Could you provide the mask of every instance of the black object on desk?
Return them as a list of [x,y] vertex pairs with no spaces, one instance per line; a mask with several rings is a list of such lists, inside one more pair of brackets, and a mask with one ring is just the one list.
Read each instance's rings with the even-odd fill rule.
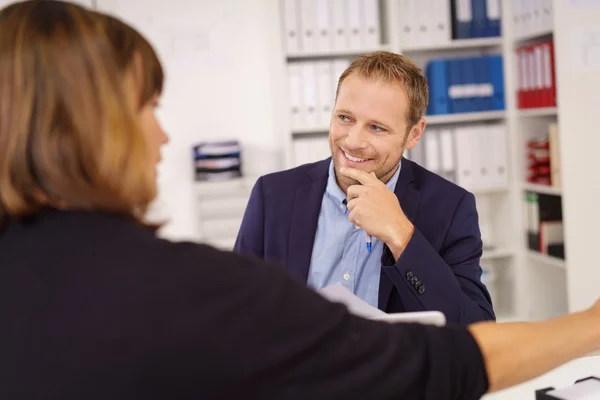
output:
[[[564,392],[564,389],[557,390],[553,387],[536,390],[536,400],[575,400],[580,398],[583,399],[583,398],[588,399],[593,397],[589,397],[590,392],[586,390],[585,397],[573,397],[573,394],[569,397],[560,396],[560,392]],[[597,388],[593,388],[591,393],[598,393],[600,399],[600,378],[591,376],[576,381],[574,385],[575,386],[583,382],[592,380],[598,382]]]

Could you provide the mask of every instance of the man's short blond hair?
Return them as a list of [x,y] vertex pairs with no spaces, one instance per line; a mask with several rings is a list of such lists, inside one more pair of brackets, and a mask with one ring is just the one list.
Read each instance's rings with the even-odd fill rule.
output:
[[407,94],[409,105],[406,116],[409,129],[417,123],[424,114],[427,107],[429,94],[427,81],[422,72],[421,68],[410,59],[404,56],[390,52],[378,51],[358,57],[351,64],[342,74],[339,79],[336,92],[336,100],[342,83],[351,74],[356,73],[367,78],[380,80],[384,82],[396,82],[401,84]]

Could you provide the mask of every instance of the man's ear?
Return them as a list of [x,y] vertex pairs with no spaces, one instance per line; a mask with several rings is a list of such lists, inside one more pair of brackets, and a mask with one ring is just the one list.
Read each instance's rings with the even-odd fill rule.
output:
[[409,131],[405,147],[407,149],[412,149],[418,144],[421,139],[425,129],[426,125],[426,120],[422,117]]

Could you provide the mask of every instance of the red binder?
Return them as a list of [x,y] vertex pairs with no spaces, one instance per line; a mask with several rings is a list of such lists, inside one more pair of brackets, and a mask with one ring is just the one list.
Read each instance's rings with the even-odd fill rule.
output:
[[523,60],[524,55],[523,50],[520,48],[515,49],[515,54],[517,70],[517,100],[518,108],[522,109],[526,108],[525,89],[524,85],[525,79],[524,58]]

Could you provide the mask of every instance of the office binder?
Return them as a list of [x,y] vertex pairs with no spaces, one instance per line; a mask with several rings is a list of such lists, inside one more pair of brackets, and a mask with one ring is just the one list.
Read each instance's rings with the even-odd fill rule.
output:
[[362,29],[363,25],[361,21],[363,12],[361,6],[361,0],[346,0],[348,15],[347,25],[349,34],[349,48],[353,50],[360,50],[364,49],[363,39],[365,35]]
[[298,6],[299,0],[284,0],[283,6],[284,22],[284,32],[285,36],[284,41],[288,53],[298,52],[302,50],[301,39],[302,33],[301,35],[300,19]]
[[444,59],[434,59],[429,62],[426,67],[426,77],[429,87],[429,101],[427,113],[429,115],[447,114],[451,112],[451,107],[448,92],[448,61]]
[[440,1],[432,0],[431,6],[433,14],[433,22],[431,25],[431,40],[433,44],[444,44],[449,43],[452,38],[452,25],[450,8],[451,6],[450,1]]
[[330,0],[331,12],[331,20],[332,48],[335,50],[346,50],[349,46],[349,37],[348,33],[346,0]]
[[454,143],[454,134],[452,130],[447,128],[439,130],[440,157],[441,169],[441,176],[448,180],[453,182],[456,179],[455,174]]
[[461,127],[454,130],[456,155],[456,183],[463,188],[472,188],[474,185],[474,175],[475,161],[473,157],[472,134],[474,127]]
[[425,160],[426,164],[425,167],[430,171],[436,174],[440,174],[441,172],[440,142],[439,131],[435,130],[429,130],[423,137],[424,141],[425,153]]
[[317,106],[317,126],[325,128],[329,126],[332,112],[332,108],[334,97],[333,87],[331,82],[332,76],[332,63],[329,61],[316,61],[316,69],[318,101]]
[[487,21],[486,0],[471,0],[472,27],[471,34],[471,38],[478,38],[485,37],[487,32]]
[[475,72],[474,63],[475,58],[460,58],[461,67],[462,83],[464,92],[463,108],[463,112],[472,112],[476,111],[478,101],[480,96],[479,92],[480,86],[475,85]]
[[554,19],[553,12],[553,0],[541,0],[542,4],[542,12],[541,10],[542,17],[542,21],[541,23],[542,25],[541,30],[546,31],[552,30],[554,24],[553,17]]
[[455,18],[456,34],[455,39],[467,39],[472,37],[473,25],[473,18],[471,0],[454,0]]
[[400,0],[401,21],[400,19],[401,40],[400,38],[402,48],[406,48],[414,46],[415,40],[418,40],[417,36],[418,28],[416,23],[418,14],[417,9],[417,0]]
[[505,110],[505,93],[504,88],[503,65],[503,57],[500,55],[489,55],[489,61],[491,80],[492,85],[493,89],[492,102],[492,110]]
[[316,67],[314,62],[307,61],[301,63],[302,67],[302,106],[301,110],[304,115],[304,128],[308,129],[321,128],[318,123],[318,95],[317,90]]
[[556,81],[555,70],[554,49],[553,42],[551,41],[541,44],[543,56],[544,70],[545,81],[543,91],[543,106],[552,107],[557,106],[556,97]]
[[501,0],[486,0],[486,22],[485,37],[497,37],[501,36]]
[[524,61],[523,56],[523,50],[520,48],[514,50],[515,52],[515,59],[517,80],[517,107],[520,109],[526,108],[525,91]]
[[289,88],[290,110],[291,130],[302,130],[305,126],[304,113],[302,109],[302,66],[297,63],[290,63],[288,66],[288,82]]
[[332,35],[331,28],[332,24],[331,13],[331,5],[329,1],[315,0],[307,0],[313,3],[313,7],[315,11],[316,22],[315,31],[315,48],[319,51],[330,51],[332,48]]
[[478,93],[479,95],[476,102],[476,111],[492,110],[493,87],[492,80],[492,74],[489,57],[485,56],[480,57],[473,58],[475,72],[474,76],[476,85],[478,86]]
[[486,132],[489,141],[488,144],[488,149],[490,156],[490,186],[495,187],[504,187],[508,186],[508,162],[507,139],[507,133],[506,126],[502,124],[494,124],[487,127]]
[[302,31],[303,51],[309,52],[318,50],[317,39],[317,31],[316,5],[313,0],[301,0],[299,4],[300,8],[299,10],[300,14],[300,24]]
[[533,75],[532,79],[534,80],[533,85],[533,96],[532,107],[541,107],[544,105],[543,92],[542,93],[543,85],[543,65],[542,48],[539,44],[532,47],[533,67]]
[[380,26],[380,19],[379,0],[362,0],[363,4],[363,10],[364,14],[362,31],[364,35],[364,45],[366,49],[376,49],[380,44],[381,29]]

